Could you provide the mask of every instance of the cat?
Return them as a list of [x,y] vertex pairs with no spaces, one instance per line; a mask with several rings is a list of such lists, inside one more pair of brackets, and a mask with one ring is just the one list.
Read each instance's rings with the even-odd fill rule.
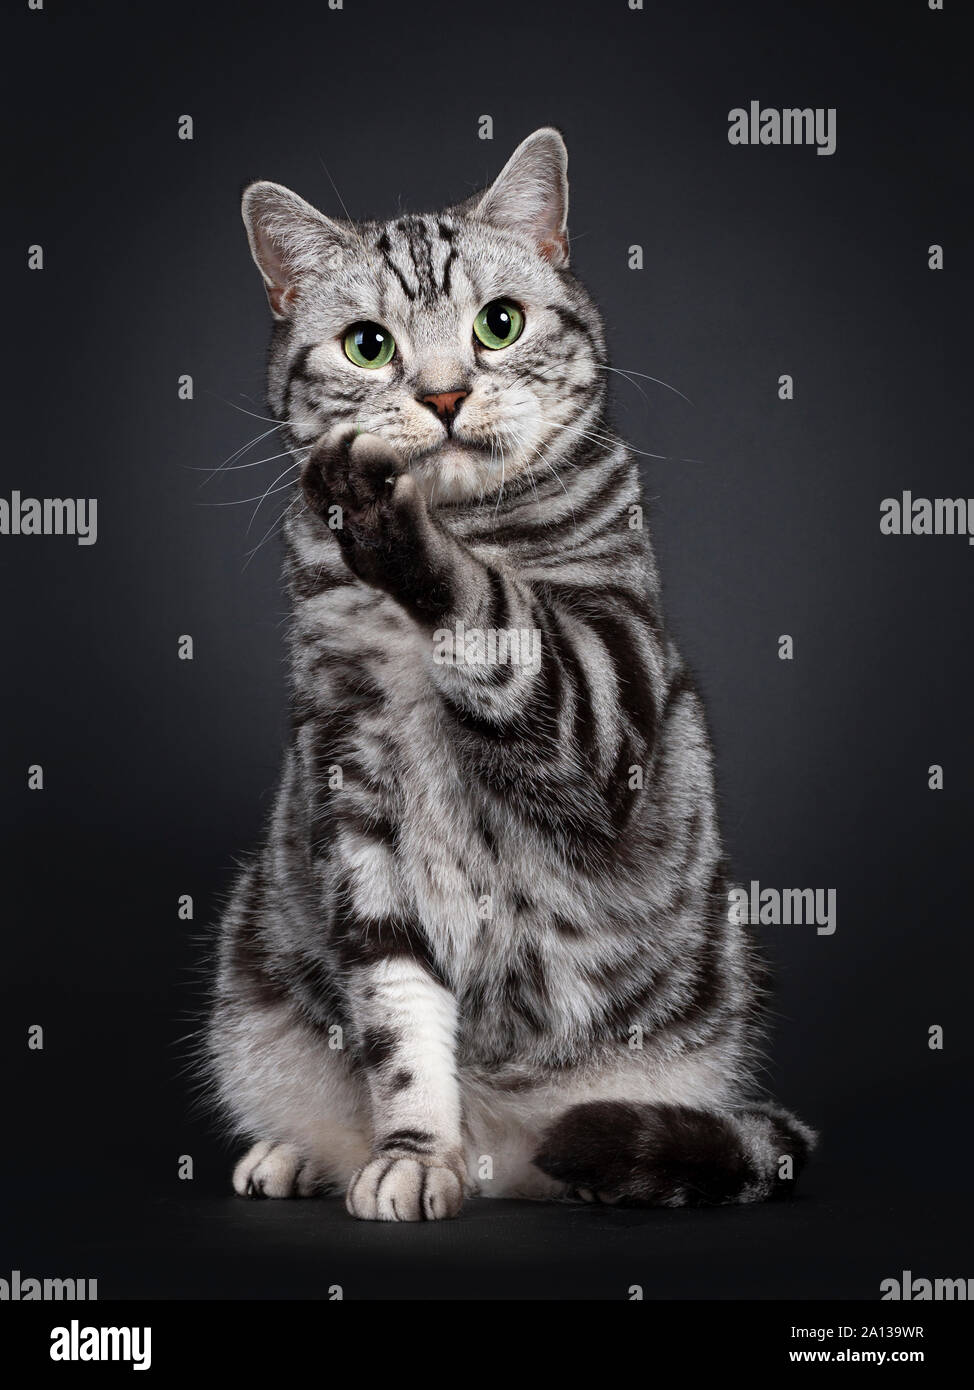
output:
[[[232,1175],[237,1194],[280,1198],[340,1190],[353,1217],[397,1221],[453,1218],[468,1194],[673,1206],[755,1202],[791,1191],[816,1137],[804,1123],[761,1097],[756,1085],[765,972],[747,927],[731,920],[704,708],[665,626],[634,456],[606,425],[606,345],[598,309],[568,267],[566,146],[557,130],[545,127],[522,142],[489,188],[439,213],[360,223],[329,219],[284,186],[258,181],[245,190],[241,212],[274,319],[267,400],[299,474],[285,520],[293,731],[263,848],[239,877],[221,924],[207,1051],[213,1090],[232,1131],[252,1143]],[[523,661],[517,634],[536,637],[536,660]]]

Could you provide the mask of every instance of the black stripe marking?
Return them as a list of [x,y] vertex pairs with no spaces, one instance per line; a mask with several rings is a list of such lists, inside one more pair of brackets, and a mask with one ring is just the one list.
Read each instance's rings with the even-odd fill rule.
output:
[[375,245],[385,263],[396,277],[405,295],[410,302],[414,302],[417,296],[416,291],[409,285],[400,269],[391,258],[391,245],[387,234],[384,231]]

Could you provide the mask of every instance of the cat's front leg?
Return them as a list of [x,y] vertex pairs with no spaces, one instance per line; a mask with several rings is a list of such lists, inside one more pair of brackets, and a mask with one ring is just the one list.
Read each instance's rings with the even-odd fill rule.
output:
[[373,1120],[372,1156],[354,1176],[347,1189],[346,1206],[352,1215],[364,1220],[407,1221],[445,1219],[458,1214],[464,1196],[465,1168],[462,1148],[460,1102],[454,1054],[457,1009],[454,996],[435,979],[422,961],[410,955],[390,955],[373,963],[354,967],[349,976],[349,994],[362,1063],[366,1069]]

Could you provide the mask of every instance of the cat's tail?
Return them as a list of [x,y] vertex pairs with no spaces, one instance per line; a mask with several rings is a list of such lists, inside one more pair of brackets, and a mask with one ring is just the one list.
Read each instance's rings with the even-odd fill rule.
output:
[[707,1110],[674,1105],[602,1100],[575,1105],[558,1117],[544,1134],[534,1163],[550,1176],[567,1183],[574,1194],[600,1202],[671,1207],[749,1203],[789,1194],[815,1143],[816,1133],[793,1115],[773,1105],[758,1104],[727,1111]]

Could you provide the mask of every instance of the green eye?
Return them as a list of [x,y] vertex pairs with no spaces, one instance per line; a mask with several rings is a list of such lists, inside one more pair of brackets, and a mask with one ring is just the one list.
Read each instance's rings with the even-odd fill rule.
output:
[[524,316],[522,311],[508,300],[493,300],[474,319],[474,333],[481,344],[489,349],[496,350],[509,346],[520,336],[524,325]]
[[395,354],[395,342],[388,330],[373,322],[365,321],[354,324],[345,335],[343,346],[346,355],[351,362],[360,367],[368,369],[375,369],[386,365]]

